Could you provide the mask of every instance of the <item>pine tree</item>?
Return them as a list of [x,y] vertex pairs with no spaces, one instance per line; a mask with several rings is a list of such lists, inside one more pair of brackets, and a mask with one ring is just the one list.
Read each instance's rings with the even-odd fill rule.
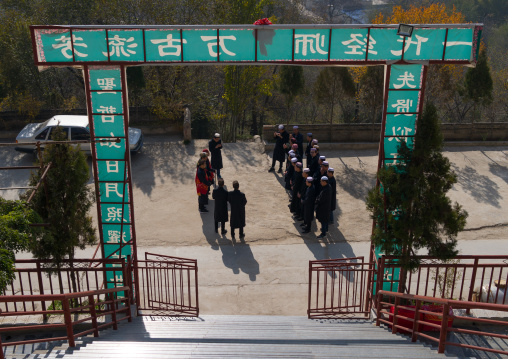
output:
[[413,150],[402,140],[398,151],[399,164],[381,168],[377,174],[381,185],[370,190],[367,197],[367,207],[376,223],[372,238],[373,245],[380,247],[383,253],[400,257],[400,264],[404,270],[413,270],[419,267],[419,261],[415,254],[419,249],[427,249],[429,255],[445,260],[452,258],[458,254],[456,249],[458,232],[464,229],[468,213],[457,203],[452,203],[446,194],[457,181],[455,173],[451,170],[449,160],[442,154],[443,140],[436,108],[433,104],[427,103],[423,116],[419,121]]
[[[35,258],[42,259],[51,259],[54,265],[59,267],[64,259],[68,259],[72,261],[75,257],[76,248],[82,249],[96,242],[96,234],[89,211],[94,201],[93,191],[87,186],[90,176],[85,154],[74,146],[66,143],[46,145],[43,154],[43,162],[47,164],[51,163],[51,167],[46,176],[44,189],[36,192],[30,204],[33,209],[42,217],[44,222],[50,224],[46,229],[47,235],[39,239],[34,245],[32,251]],[[31,175],[30,184],[35,185],[43,174],[39,171]],[[67,136],[59,130],[52,136],[55,141],[67,139]],[[73,275],[73,290],[76,291],[76,283]]]

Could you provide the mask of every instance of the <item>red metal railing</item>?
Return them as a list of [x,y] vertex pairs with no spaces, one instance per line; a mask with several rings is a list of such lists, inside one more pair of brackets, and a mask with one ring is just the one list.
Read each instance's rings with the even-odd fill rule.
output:
[[[447,340],[448,333],[458,333],[486,337],[499,338],[504,340],[508,340],[508,335],[487,332],[479,330],[473,330],[457,328],[453,328],[453,319],[458,319],[478,323],[500,325],[507,329],[508,323],[503,321],[489,319],[468,317],[459,315],[454,315],[450,309],[479,309],[508,312],[508,305],[441,299],[431,297],[397,293],[386,291],[379,291],[377,303],[377,316],[376,325],[378,326],[382,323],[386,324],[392,327],[392,333],[397,333],[397,331],[405,331],[410,333],[413,342],[417,340],[418,336],[438,343],[438,353],[444,353],[446,346],[453,346],[508,355],[508,351],[455,342],[451,342]],[[442,306],[441,312],[436,312],[427,310],[421,305],[425,303],[430,303]],[[423,332],[425,327],[430,328],[436,328],[439,332],[439,337],[437,338]],[[424,315],[430,315],[434,318],[440,318],[437,324],[435,320],[425,319]],[[401,304],[402,300],[413,304],[411,305]],[[399,325],[404,321],[407,325]],[[388,301],[393,299],[393,303]],[[393,310],[385,310],[391,308]]]
[[[25,308],[25,303],[42,302],[49,301],[53,303],[60,302],[62,305],[62,309],[49,309],[37,310],[17,311],[14,315],[28,315],[41,314],[45,316],[50,315],[63,315],[64,323],[48,324],[41,324],[26,326],[20,326],[4,327],[0,328],[0,333],[7,332],[11,334],[16,331],[25,330],[32,330],[36,331],[46,329],[66,328],[66,336],[20,341],[2,343],[0,336],[0,359],[4,359],[3,347],[8,346],[20,345],[54,341],[67,340],[70,347],[75,347],[75,338],[86,335],[90,333],[94,333],[94,337],[99,337],[98,330],[112,325],[115,331],[119,322],[125,320],[131,321],[131,313],[130,304],[132,295],[129,286],[115,288],[64,294],[40,295],[18,295],[0,296],[0,303],[22,303]],[[92,328],[76,333],[74,331],[74,325],[86,322],[91,322]],[[99,325],[97,319],[98,317],[111,315],[111,321]],[[72,314],[83,314],[89,312],[89,316],[75,320],[72,319]],[[122,318],[118,318],[119,313],[126,313]],[[125,293],[124,297],[117,296],[120,292]],[[0,315],[6,315],[3,311]]]
[[136,294],[136,302],[138,310],[138,315],[151,315],[158,314],[176,316],[190,316],[194,317],[199,315],[197,260],[146,253],[145,254],[145,260],[139,260],[134,264],[137,268],[137,283],[136,288],[139,288],[139,293]]
[[[116,275],[113,283],[115,287],[124,286],[132,286],[128,274],[130,269],[123,259],[98,259],[92,260],[80,259],[72,261],[66,260],[58,267],[52,266],[51,261],[43,260],[17,260],[15,278],[2,293],[3,296],[13,295],[18,296],[30,296],[50,294],[50,295],[99,290],[103,287],[107,272],[122,272],[126,282],[116,282]],[[20,312],[29,312],[34,313],[40,310],[44,311],[52,304],[51,300],[35,300],[19,302],[15,301],[0,302],[0,309],[3,315],[16,315]],[[77,298],[78,302],[83,299]],[[43,314],[44,320],[47,315]]]
[[370,311],[371,296],[370,283],[374,270],[373,264],[368,263],[364,263],[364,257],[309,261],[308,314],[308,318],[326,318],[353,317],[357,316],[366,317]]
[[[508,304],[508,298],[506,292],[499,289],[496,285],[508,280],[508,256],[487,255],[483,256],[469,256],[461,255],[448,262],[444,262],[434,257],[420,256],[421,263],[419,267],[414,273],[408,272],[405,283],[405,293],[440,298],[473,301],[480,301],[489,303]],[[379,289],[394,291],[400,291],[400,277],[396,272],[401,270],[396,257],[390,256],[384,256],[378,259],[378,277]],[[475,289],[478,289],[477,298],[474,298]]]

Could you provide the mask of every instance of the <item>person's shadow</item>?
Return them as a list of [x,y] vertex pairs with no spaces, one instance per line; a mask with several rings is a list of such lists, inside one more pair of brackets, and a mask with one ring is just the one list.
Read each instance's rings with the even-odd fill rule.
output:
[[[202,231],[207,241],[210,245],[213,250],[219,250],[218,241],[220,237],[220,233],[215,233],[214,224],[214,200],[209,197],[209,202],[206,206],[209,212],[201,213],[200,212],[200,216],[202,221]],[[219,226],[220,227],[220,223]]]
[[[256,277],[259,273],[259,264],[255,259],[249,244],[245,243],[245,239],[238,239],[238,229],[236,230],[237,240],[230,241],[226,236],[231,236],[229,225],[226,221],[227,234],[222,236],[219,234],[221,230],[220,225],[218,229],[219,233],[215,233],[214,222],[214,209],[215,203],[210,194],[208,206],[206,206],[209,212],[200,214],[202,222],[202,231],[207,241],[213,250],[221,250],[223,263],[227,268],[231,268],[234,274],[239,274],[241,272],[248,274],[251,281],[255,281]],[[213,191],[213,185],[210,190]],[[227,190],[226,186],[223,187]]]
[[229,241],[224,235],[219,241],[219,246],[222,253],[222,259],[224,264],[227,268],[231,268],[234,274],[239,274],[241,271],[249,275],[249,279],[252,281],[256,281],[256,276],[260,273],[259,268],[259,264],[255,259],[249,244],[246,243],[244,239],[240,239],[240,242],[236,241]]

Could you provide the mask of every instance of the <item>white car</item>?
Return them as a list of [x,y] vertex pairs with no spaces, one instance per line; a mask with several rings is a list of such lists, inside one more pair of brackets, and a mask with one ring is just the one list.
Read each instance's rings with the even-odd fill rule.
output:
[[[31,123],[26,125],[21,131],[16,138],[17,145],[14,149],[22,152],[35,153],[36,145],[23,145],[23,143],[29,143],[40,142],[43,149],[45,143],[51,142],[52,138],[52,133],[55,127],[59,126],[62,130],[66,132],[69,140],[85,140],[90,141],[90,135],[88,117],[76,115],[57,115],[42,123]],[[138,152],[143,147],[143,136],[141,130],[129,127],[128,132],[130,151],[134,153]],[[79,145],[83,151],[89,155],[91,154],[91,147],[89,143],[83,143]]]

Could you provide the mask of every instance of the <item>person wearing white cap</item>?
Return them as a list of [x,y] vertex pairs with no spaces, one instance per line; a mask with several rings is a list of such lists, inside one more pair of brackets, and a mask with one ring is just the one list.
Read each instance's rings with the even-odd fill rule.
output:
[[316,238],[324,238],[328,230],[329,218],[330,214],[331,202],[331,188],[328,182],[328,176],[324,176],[320,178],[321,190],[316,199],[316,219],[320,222],[321,226],[321,234]]
[[222,156],[221,154],[222,144],[221,138],[219,133],[215,133],[213,137],[209,142],[209,149],[211,156],[211,167],[215,170],[217,175],[219,179],[222,178],[220,172],[220,171],[223,167]]
[[294,154],[293,153],[291,160],[285,173],[285,189],[289,191],[291,191],[291,184],[294,174],[295,170],[295,166],[298,161]]
[[[298,198],[300,201],[300,218],[296,219],[299,221],[303,221],[304,219],[303,199],[305,195],[307,188],[306,184],[306,180],[309,176],[310,170],[309,168],[304,168],[302,171],[302,182],[298,191]],[[303,225],[304,224],[300,225],[303,226]]]
[[286,153],[285,155],[284,145],[289,142],[289,134],[285,130],[283,125],[278,125],[278,132],[274,132],[274,138],[276,142],[275,145],[273,154],[272,165],[268,172],[275,171],[275,166],[276,160],[280,162],[278,173],[282,173],[282,167],[285,160]]
[[311,160],[308,166],[308,167],[310,170],[310,176],[314,176],[315,173],[319,171],[319,164],[318,162],[319,158],[318,154],[318,150],[314,148],[311,148],[310,150]]
[[303,178],[302,174],[303,166],[301,162],[297,162],[295,165],[295,171],[293,176],[292,185],[292,198],[291,202],[290,211],[294,214],[294,218],[298,221],[300,218],[301,201],[298,195],[302,186]]
[[306,164],[308,168],[309,166],[311,161],[311,157],[310,150],[312,147],[313,134],[309,132],[308,134],[307,132],[307,145],[305,153],[307,160]]
[[328,182],[331,188],[331,199],[330,220],[330,224],[333,224],[333,213],[336,208],[337,204],[337,191],[336,180],[334,176],[334,168],[329,167],[327,171],[327,176],[330,180]]
[[303,136],[299,131],[299,127],[295,125],[294,127],[293,125],[293,134],[291,134],[291,137],[295,139],[295,141],[298,146],[298,152],[300,156],[299,162],[300,160],[301,162],[301,157],[303,157]]
[[314,174],[315,185],[316,191],[316,195],[319,195],[321,188],[320,180],[322,177],[328,175],[326,174],[328,167],[328,162],[326,161],[322,161],[321,165],[320,163],[319,171]]
[[305,185],[306,183],[306,190],[305,194],[302,199],[303,211],[304,217],[303,215],[304,220],[303,227],[304,225],[303,233],[309,233],[311,229],[312,222],[314,218],[314,212],[315,202],[316,198],[315,189],[313,185],[313,177],[309,176],[306,180]]

